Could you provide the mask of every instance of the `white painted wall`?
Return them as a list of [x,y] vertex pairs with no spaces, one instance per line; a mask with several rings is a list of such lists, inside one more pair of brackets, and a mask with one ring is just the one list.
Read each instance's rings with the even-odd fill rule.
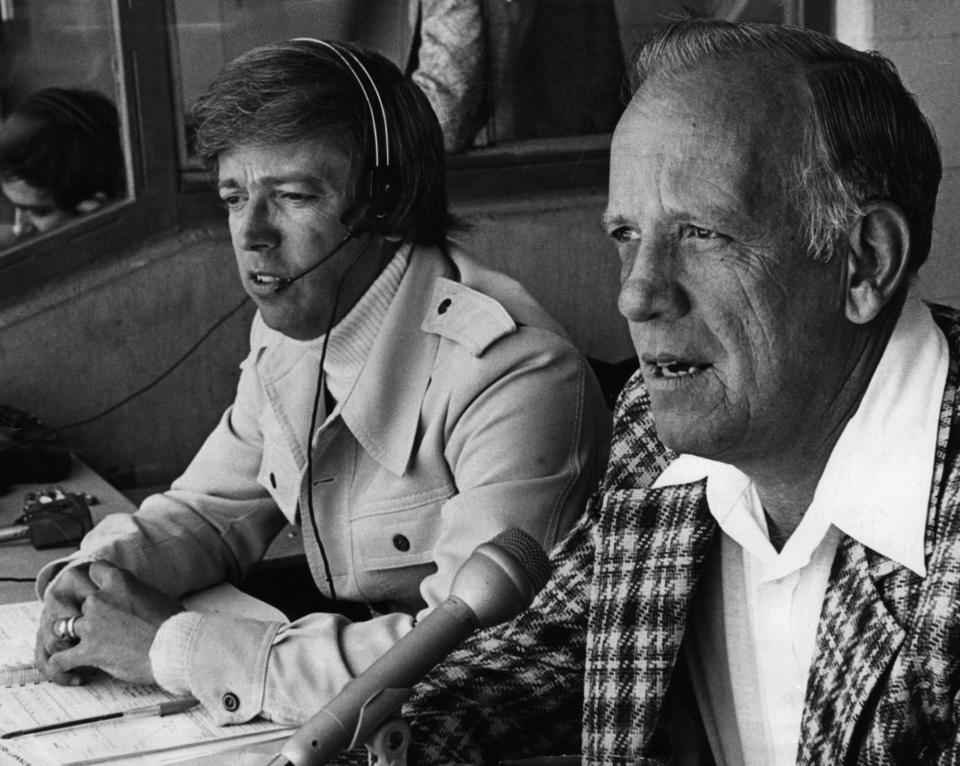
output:
[[856,48],[878,50],[891,59],[897,67],[908,89],[916,95],[921,109],[933,124],[941,145],[944,173],[936,213],[931,257],[921,270],[920,283],[924,297],[960,307],[960,0],[836,0],[836,36]]

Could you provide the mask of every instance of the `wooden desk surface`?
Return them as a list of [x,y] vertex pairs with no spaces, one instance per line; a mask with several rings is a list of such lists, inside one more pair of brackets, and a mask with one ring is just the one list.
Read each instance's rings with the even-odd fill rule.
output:
[[[62,481],[50,484],[18,484],[0,495],[0,526],[10,525],[21,514],[25,493],[38,492],[52,487],[59,487],[65,492],[94,495],[99,502],[89,505],[94,525],[111,513],[132,513],[138,508],[135,503],[107,482],[79,459],[74,458],[70,475]],[[0,544],[0,603],[11,603],[34,600],[35,596],[34,578],[43,566],[76,550],[75,545],[37,551],[28,540],[17,540]],[[303,562],[305,557],[298,529],[289,525],[276,538],[260,566],[265,569],[287,566]],[[278,735],[277,741],[195,760],[198,766],[219,766],[227,756],[237,766],[249,764],[264,764],[277,752],[289,734]],[[22,582],[7,581],[1,578],[14,578],[26,580]],[[153,762],[144,758],[145,763]]]
[[[61,488],[65,491],[80,494],[87,493],[97,498],[98,502],[90,505],[91,516],[95,524],[108,514],[119,512],[133,513],[136,506],[81,461],[74,458],[72,470],[68,477],[59,482],[42,484],[20,484],[0,495],[0,526],[11,525],[21,513],[25,494],[31,491],[38,492],[53,486]],[[34,578],[43,566],[72,552],[77,546],[69,546],[36,550],[26,538],[0,544],[0,578]],[[11,603],[35,599],[34,583],[0,580],[0,603]]]
[[[76,550],[76,545],[40,550],[34,549],[29,540],[24,539],[0,544],[0,603],[10,603],[31,600],[36,596],[32,580],[43,566]],[[74,457],[72,471],[68,477],[52,485],[69,492],[94,495],[98,502],[89,506],[94,524],[111,513],[133,513],[138,506],[80,460]],[[305,557],[298,529],[288,525],[277,537],[268,550],[260,567],[267,569],[303,563]],[[0,526],[11,525],[21,512],[25,494],[50,488],[49,484],[17,484],[9,491],[0,495]],[[32,581],[14,582],[2,578],[24,578]]]

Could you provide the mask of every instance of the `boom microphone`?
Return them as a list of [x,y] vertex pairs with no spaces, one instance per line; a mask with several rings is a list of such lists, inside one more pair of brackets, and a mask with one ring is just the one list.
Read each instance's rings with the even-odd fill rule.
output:
[[295,281],[300,279],[329,260],[345,245],[361,232],[362,228],[360,224],[365,223],[368,216],[371,212],[372,207],[370,203],[366,202],[350,207],[341,218],[341,222],[345,228],[344,235],[338,243],[328,251],[315,263],[290,277],[281,278],[273,289],[274,293],[279,293]]
[[550,576],[551,566],[542,548],[531,536],[519,529],[510,528],[477,547],[455,575],[450,595],[366,670],[348,683],[327,705],[298,729],[267,766],[322,766],[329,763],[343,750],[367,741],[381,724],[395,712],[410,694],[410,688],[473,632],[508,620],[527,608]]

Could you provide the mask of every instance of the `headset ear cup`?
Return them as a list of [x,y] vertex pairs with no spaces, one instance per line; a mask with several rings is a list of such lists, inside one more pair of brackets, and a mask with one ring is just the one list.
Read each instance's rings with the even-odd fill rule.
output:
[[369,173],[368,193],[373,215],[378,219],[382,219],[394,212],[398,203],[400,187],[398,175],[391,165],[373,167]]
[[341,216],[340,220],[344,227],[353,232],[372,231],[379,229],[384,219],[396,209],[399,193],[399,185],[392,167],[382,166],[369,171],[366,192],[367,196],[347,208]]
[[346,210],[341,217],[341,222],[350,231],[375,231],[381,228],[384,219],[395,211],[399,202],[400,178],[391,162],[388,116],[383,104],[384,100],[371,73],[359,58],[350,50],[329,41],[301,37],[294,40],[300,42],[308,42],[331,51],[341,62],[357,83],[369,111],[372,145],[369,149],[372,167],[367,173],[365,197]]

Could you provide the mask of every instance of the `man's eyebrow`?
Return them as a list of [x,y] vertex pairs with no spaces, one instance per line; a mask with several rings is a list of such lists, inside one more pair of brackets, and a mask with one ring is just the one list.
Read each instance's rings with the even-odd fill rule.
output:
[[[266,176],[256,179],[258,184],[262,186],[276,186],[291,183],[301,183],[313,187],[325,187],[326,184],[323,178],[314,173],[291,173],[278,176]],[[217,186],[218,189],[234,188],[240,188],[244,185],[235,178],[227,177],[218,181]]]
[[621,215],[612,213],[608,211],[605,211],[601,214],[599,223],[602,228],[606,230],[623,224],[625,223],[625,218]]

